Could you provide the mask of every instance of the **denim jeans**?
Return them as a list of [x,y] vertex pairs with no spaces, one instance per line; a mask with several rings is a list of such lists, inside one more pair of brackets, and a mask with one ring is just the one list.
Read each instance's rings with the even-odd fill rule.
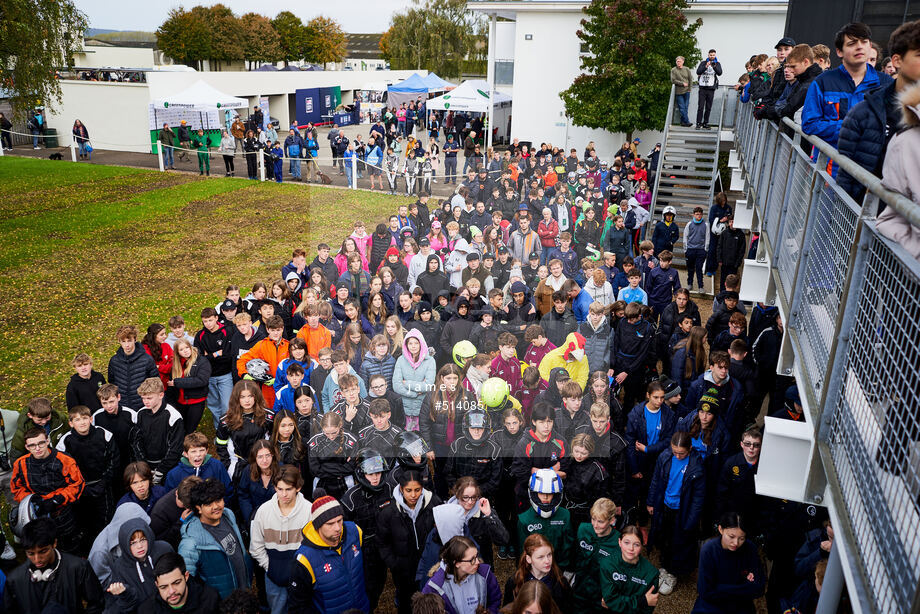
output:
[[683,94],[675,94],[675,100],[681,119],[681,123],[685,124],[690,123],[688,115],[688,110],[690,95],[690,91]]
[[33,147],[39,147],[39,137],[40,131],[36,130],[31,130],[32,137],[33,141]]
[[211,377],[209,380],[209,390],[207,400],[207,406],[212,413],[215,429],[216,429],[222,416],[227,412],[229,399],[232,392],[233,386],[232,375],[228,373],[221,376]]
[[170,168],[174,166],[173,147],[169,146],[163,146],[163,152],[164,168]]
[[351,164],[347,161],[344,168],[345,170],[347,185],[349,188],[352,187],[352,182],[353,170]]
[[292,178],[301,178],[301,165],[299,159],[291,159],[289,166],[289,172]]
[[78,144],[79,149],[79,153],[81,156],[86,155],[89,159],[90,154],[87,150],[89,143],[88,141],[79,141]]
[[272,582],[270,578],[266,575],[265,580],[265,590],[269,605],[271,609],[271,614],[284,614],[287,610],[286,604],[288,596],[287,591],[287,587],[283,586],[279,586]]

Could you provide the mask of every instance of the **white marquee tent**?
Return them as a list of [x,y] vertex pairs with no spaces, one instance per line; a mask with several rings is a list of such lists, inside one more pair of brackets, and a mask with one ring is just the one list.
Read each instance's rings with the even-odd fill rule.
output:
[[152,104],[155,109],[166,109],[171,108],[204,111],[218,109],[237,109],[249,107],[247,99],[231,96],[220,91],[203,81],[199,80],[185,90],[169,96],[153,100]]
[[[489,87],[486,80],[467,80],[449,92],[427,101],[425,106],[429,110],[447,110],[484,113],[489,112]],[[511,97],[498,91],[493,91],[493,106],[500,107],[503,103],[511,101]]]

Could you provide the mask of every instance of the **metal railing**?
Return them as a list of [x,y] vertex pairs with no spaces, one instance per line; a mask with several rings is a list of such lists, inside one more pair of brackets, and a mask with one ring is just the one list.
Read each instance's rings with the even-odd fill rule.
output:
[[[880,200],[916,225],[920,222],[920,206],[901,195],[883,189],[880,180],[819,139],[803,134],[799,126],[786,118],[782,125],[753,119],[750,105],[738,105],[735,119],[735,143],[745,182],[745,193],[755,212],[754,228],[761,230],[757,260],[770,263],[776,302],[784,316],[801,397],[816,430],[816,458],[806,488],[807,502],[820,502],[826,492],[835,517],[835,542],[848,556],[851,599],[860,611],[905,613],[920,611],[920,364],[920,262],[879,231],[874,220]],[[826,171],[830,158],[867,188],[867,196],[858,203]]]

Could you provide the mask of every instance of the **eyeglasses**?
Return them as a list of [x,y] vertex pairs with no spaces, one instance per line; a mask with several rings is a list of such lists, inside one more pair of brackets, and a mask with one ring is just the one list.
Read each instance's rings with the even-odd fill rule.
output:
[[372,384],[371,389],[377,390],[378,389],[382,389],[386,388],[386,384],[384,383],[384,384],[373,385]]
[[135,546],[144,543],[145,545],[148,541],[146,537],[142,537],[135,540],[130,541],[129,544],[131,546]]
[[457,561],[461,563],[473,564],[477,562],[482,562],[482,557],[478,555],[475,556],[469,559],[461,559]]
[[742,442],[742,446],[746,448],[750,448],[755,449],[760,448],[762,447],[762,443],[758,442]]
[[475,496],[462,496],[458,498],[462,501],[467,502],[469,502],[475,501],[479,498]]
[[31,444],[26,444],[24,448],[31,450],[38,450],[48,446],[48,440],[43,440],[43,441]]

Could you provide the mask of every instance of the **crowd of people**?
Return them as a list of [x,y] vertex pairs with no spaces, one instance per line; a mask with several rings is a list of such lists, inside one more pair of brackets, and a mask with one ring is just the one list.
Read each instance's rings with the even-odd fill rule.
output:
[[[104,376],[87,354],[76,355],[63,407],[37,396],[20,412],[4,411],[3,448],[14,512],[11,525],[27,557],[0,584],[7,612],[367,612],[382,607],[388,575],[397,612],[497,613],[649,612],[696,572],[695,613],[754,613],[756,600],[765,593],[769,612],[814,612],[835,533],[823,509],[755,494],[763,415],[804,421],[795,380],[775,373],[785,329],[777,307],[740,302],[741,262],[753,239],[733,227],[730,199],[719,193],[708,211],[698,208],[681,230],[668,208],[644,241],[651,203],[644,185],[659,166],[655,151],[647,163],[626,143],[609,165],[598,159],[590,143],[582,157],[544,144],[533,152],[515,142],[504,155],[473,156],[455,196],[433,204],[426,189],[370,232],[360,220],[335,250],[321,242],[312,260],[298,247],[273,281],[254,284],[245,295],[234,285],[190,327],[179,314],[145,329],[122,325]],[[739,89],[759,117],[793,116],[799,104],[806,132],[867,140],[865,108],[883,92],[908,86],[920,46],[920,22],[899,27],[889,44],[896,81],[866,66],[869,32],[861,23],[844,26],[834,43],[844,67],[821,73],[814,48],[783,38],[775,48],[783,72],[758,54]],[[682,241],[688,256],[686,288],[672,263],[674,246]],[[493,565],[496,558],[514,560],[514,572],[500,582]],[[700,293],[702,276],[721,274],[716,296]],[[718,74],[714,50],[696,72]],[[862,78],[847,82],[858,59]],[[8,543],[2,558],[17,557]]]

